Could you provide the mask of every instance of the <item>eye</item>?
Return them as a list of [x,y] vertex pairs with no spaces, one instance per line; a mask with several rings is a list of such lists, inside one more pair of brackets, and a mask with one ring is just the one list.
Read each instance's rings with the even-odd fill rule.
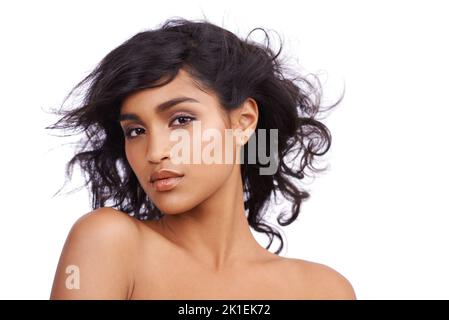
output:
[[130,139],[132,139],[136,137],[137,136],[133,136],[132,133],[136,130],[144,130],[141,128],[129,128],[125,130],[125,136]]
[[190,116],[182,115],[177,117],[170,123],[174,123],[177,119],[181,123],[175,126],[182,126],[187,124],[196,119]]
[[[191,122],[191,121],[195,120],[195,118],[190,116],[184,115],[182,115],[175,117],[173,121],[169,123],[172,124],[177,121],[179,123],[174,125],[176,126],[184,126]],[[138,130],[140,130],[144,131],[144,129],[137,127],[131,128],[133,127],[129,128],[124,129],[126,138],[131,139],[136,138],[139,134]],[[137,133],[134,136],[133,133]]]

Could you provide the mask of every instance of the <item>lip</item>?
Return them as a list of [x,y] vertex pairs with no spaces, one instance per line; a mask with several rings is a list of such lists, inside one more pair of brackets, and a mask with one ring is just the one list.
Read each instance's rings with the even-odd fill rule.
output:
[[164,191],[173,189],[183,178],[183,174],[177,171],[168,169],[161,169],[161,170],[154,172],[151,176],[149,181],[154,188],[158,191]]
[[152,183],[156,180],[170,178],[175,177],[179,177],[183,176],[183,174],[177,171],[169,169],[160,169],[152,174],[150,178],[150,182]]
[[170,190],[174,188],[182,181],[184,177],[180,176],[181,177],[173,177],[162,179],[155,180],[155,181],[150,184],[158,191],[166,191]]

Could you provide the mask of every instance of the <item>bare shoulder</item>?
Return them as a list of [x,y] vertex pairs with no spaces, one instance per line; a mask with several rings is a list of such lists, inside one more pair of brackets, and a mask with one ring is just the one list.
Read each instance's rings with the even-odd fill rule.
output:
[[137,223],[136,219],[121,211],[108,207],[103,207],[97,209],[82,216],[77,220],[72,228],[71,232],[82,231],[86,231],[86,229],[95,229],[96,232],[91,235],[93,236],[106,236],[117,235],[129,237],[135,236],[136,231],[138,231]]
[[129,296],[133,286],[133,266],[137,250],[139,228],[136,219],[122,212],[111,208],[106,207],[97,209],[82,216],[74,223],[68,235],[63,247],[55,275],[50,299],[125,299]]
[[354,289],[349,280],[336,270],[326,265],[320,263],[299,259],[289,259],[297,273],[297,281],[299,281],[299,285],[306,289],[308,298],[311,299],[316,299],[355,300],[356,296]]
[[121,248],[126,247],[133,242],[137,241],[138,234],[139,230],[136,219],[121,211],[107,207],[102,207],[83,215],[75,222],[70,231],[67,240],[76,241],[77,244],[92,247],[96,246],[102,249],[118,250]]

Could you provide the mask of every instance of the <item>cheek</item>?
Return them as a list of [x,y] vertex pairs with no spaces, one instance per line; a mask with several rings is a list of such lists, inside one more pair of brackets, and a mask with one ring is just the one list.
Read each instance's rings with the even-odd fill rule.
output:
[[232,172],[232,165],[228,164],[196,164],[198,165],[193,165],[189,168],[189,172],[192,179],[192,187],[195,192],[206,194],[211,194],[216,191],[219,187],[223,185]]
[[138,149],[133,146],[132,147],[128,144],[125,144],[125,152],[127,160],[131,168],[134,172],[137,177],[140,177],[141,171],[142,173],[141,164],[141,155],[139,155]]
[[158,208],[163,212],[167,214],[176,214],[185,212],[199,205],[220,189],[226,182],[232,171],[232,166],[224,164],[190,164],[183,167],[185,175],[184,181],[173,190],[166,192],[156,192],[149,187],[148,194]]
[[[218,139],[217,137],[211,138],[206,141],[201,141],[201,157],[202,163],[198,164],[191,164],[187,166],[188,168],[189,175],[192,180],[189,179],[189,183],[192,182],[192,189],[202,197],[206,197],[214,192],[224,184],[232,172],[234,164],[232,163],[225,163],[225,156],[226,152],[236,155],[232,142],[225,143],[225,128],[218,126],[222,123],[210,127],[220,130],[221,147],[213,144],[214,139]],[[214,162],[210,161],[206,164],[203,159],[208,156],[215,157],[215,147],[220,147],[221,161]],[[193,159],[193,151],[191,151],[191,159]],[[208,129],[206,127],[202,129]]]
[[[217,118],[210,121],[203,122],[201,128],[201,136],[202,138],[200,143],[201,147],[200,155],[197,158],[201,157],[204,162],[211,165],[211,170],[215,170],[214,165],[219,164],[227,164],[236,163],[237,148],[236,144],[236,140],[231,129],[226,127],[223,121]],[[189,141],[191,148],[190,160],[194,158],[194,151],[192,147],[193,143],[193,138]],[[227,170],[222,168],[221,167],[220,171]]]
[[133,169],[134,171],[135,155],[132,150],[132,148],[130,148],[128,144],[125,144],[125,152],[127,160],[130,165]]

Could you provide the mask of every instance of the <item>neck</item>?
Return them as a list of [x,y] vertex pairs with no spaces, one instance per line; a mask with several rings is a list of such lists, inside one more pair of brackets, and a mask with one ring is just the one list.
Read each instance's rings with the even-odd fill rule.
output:
[[269,253],[266,249],[260,246],[252,234],[244,211],[243,192],[239,166],[235,165],[232,173],[223,186],[198,206],[182,214],[172,215],[166,215],[160,220],[162,228],[173,239],[176,244],[184,249],[192,256],[215,271],[225,269],[242,262],[260,257]]

